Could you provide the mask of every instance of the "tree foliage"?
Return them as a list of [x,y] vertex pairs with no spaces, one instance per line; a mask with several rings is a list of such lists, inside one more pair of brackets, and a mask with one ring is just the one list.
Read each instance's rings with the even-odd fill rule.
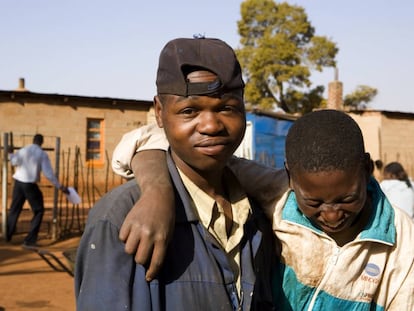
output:
[[345,96],[344,101],[344,106],[349,108],[358,109],[365,109],[368,107],[370,100],[371,102],[376,95],[377,95],[378,91],[378,90],[369,86],[363,85],[359,85],[353,92]]
[[245,97],[247,102],[256,107],[263,109],[273,109],[277,106],[288,112],[308,112],[314,108],[323,106],[324,102],[322,95],[324,90],[324,86],[317,86],[313,88],[310,78],[312,70],[322,71],[326,67],[336,67],[335,57],[338,51],[336,44],[325,37],[317,36],[303,8],[283,2],[278,3],[272,0],[245,0],[241,5],[241,19],[238,23],[238,31],[241,38],[240,42],[241,46],[236,52],[241,63],[246,81]]

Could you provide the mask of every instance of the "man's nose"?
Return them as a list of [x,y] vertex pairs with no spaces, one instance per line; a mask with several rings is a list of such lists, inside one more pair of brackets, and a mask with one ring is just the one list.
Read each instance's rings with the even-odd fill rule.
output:
[[329,222],[333,222],[337,221],[342,218],[343,214],[343,212],[338,204],[333,204],[335,203],[328,204],[324,203],[321,207],[321,213],[325,220]]
[[217,133],[223,130],[224,126],[216,112],[204,112],[200,114],[198,128],[199,132],[205,134],[209,134],[209,135]]

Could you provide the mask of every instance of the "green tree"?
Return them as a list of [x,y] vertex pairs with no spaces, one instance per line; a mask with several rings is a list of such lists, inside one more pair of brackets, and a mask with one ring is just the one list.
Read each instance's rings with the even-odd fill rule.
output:
[[241,63],[246,81],[245,97],[248,104],[263,109],[272,109],[276,106],[290,113],[299,112],[306,113],[314,108],[323,106],[324,102],[322,95],[325,87],[319,86],[311,88],[312,84],[310,78],[312,70],[322,71],[324,67],[336,67],[335,57],[338,51],[336,44],[325,37],[317,36],[303,8],[295,5],[291,5],[285,2],[278,3],[272,0],[245,0],[241,5],[241,19],[238,23],[238,29],[241,47],[236,51]]
[[344,101],[344,107],[347,107],[353,109],[365,109],[368,107],[370,100],[371,102],[376,95],[377,95],[378,91],[378,90],[369,86],[363,85],[359,85],[353,92],[345,96]]

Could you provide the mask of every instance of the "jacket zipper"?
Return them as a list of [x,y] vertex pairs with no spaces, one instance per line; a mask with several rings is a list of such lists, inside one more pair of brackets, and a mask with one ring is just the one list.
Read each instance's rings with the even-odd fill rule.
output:
[[311,300],[311,302],[308,308],[308,311],[314,310],[313,309],[314,305],[318,295],[321,290],[327,282],[331,273],[335,266],[338,260],[338,259],[341,249],[339,246],[335,245],[333,252],[333,254],[329,260],[329,264],[324,275],[315,292]]

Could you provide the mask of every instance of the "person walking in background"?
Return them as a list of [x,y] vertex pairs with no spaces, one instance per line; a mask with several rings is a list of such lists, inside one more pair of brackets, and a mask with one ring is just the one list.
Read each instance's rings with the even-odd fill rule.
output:
[[404,168],[399,162],[391,162],[385,166],[383,172],[383,179],[380,185],[382,190],[385,194],[390,202],[392,204],[406,212],[414,220],[414,191],[413,187],[412,182],[409,177]]
[[37,183],[40,181],[40,173],[43,172],[44,176],[57,188],[67,194],[68,190],[65,186],[61,185],[54,173],[48,155],[41,147],[45,138],[40,134],[36,134],[33,138],[33,143],[20,149],[15,153],[10,155],[11,164],[17,168],[13,175],[14,185],[12,196],[12,200],[7,220],[7,225],[6,242],[11,241],[13,234],[15,233],[17,221],[26,200],[28,201],[33,213],[30,230],[23,242],[23,246],[35,246],[37,241],[40,228],[44,212],[44,202],[43,195]]

